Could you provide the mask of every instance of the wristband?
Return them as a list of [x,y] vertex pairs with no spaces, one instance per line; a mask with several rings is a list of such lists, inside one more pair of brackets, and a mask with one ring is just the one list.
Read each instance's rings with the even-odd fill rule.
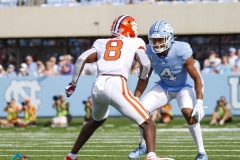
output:
[[203,105],[203,100],[201,99],[197,99],[196,104],[200,104]]

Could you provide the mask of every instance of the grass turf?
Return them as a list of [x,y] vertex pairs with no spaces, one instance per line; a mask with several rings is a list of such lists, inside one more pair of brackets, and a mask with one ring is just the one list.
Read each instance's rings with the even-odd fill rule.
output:
[[[17,127],[11,128],[0,128],[0,160],[10,160],[17,153],[28,154],[31,160],[62,160],[68,153],[71,149],[82,126],[81,127],[82,118],[78,118],[74,118],[69,127],[63,128],[58,128],[44,127],[44,124],[51,119],[39,119],[37,125],[34,127],[29,127],[21,128]],[[121,117],[110,117],[103,126],[99,128],[80,151],[78,157],[79,160],[122,160],[127,159],[128,154],[138,146],[139,140],[139,134],[137,125],[125,118]],[[233,122],[227,123],[223,126],[209,126],[210,117],[205,117],[201,122],[205,148],[210,160],[240,160],[240,117],[234,117]],[[197,153],[197,150],[189,132],[188,127],[185,121],[182,117],[174,117],[173,121],[167,125],[157,124],[157,138],[156,151],[159,156],[163,156],[175,159],[176,160],[194,160]],[[147,155],[143,155],[139,160],[144,160]]]

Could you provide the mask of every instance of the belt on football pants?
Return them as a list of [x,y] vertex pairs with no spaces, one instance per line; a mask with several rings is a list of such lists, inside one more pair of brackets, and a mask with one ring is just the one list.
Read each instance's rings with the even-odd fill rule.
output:
[[100,74],[103,76],[118,76],[124,78],[127,82],[127,80],[124,76],[115,74]]

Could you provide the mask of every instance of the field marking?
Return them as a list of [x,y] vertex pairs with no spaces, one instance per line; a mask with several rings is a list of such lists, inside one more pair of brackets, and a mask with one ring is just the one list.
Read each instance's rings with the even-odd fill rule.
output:
[[[240,131],[240,128],[202,128],[201,130],[204,132],[227,132]],[[157,129],[158,132],[189,132],[189,129],[187,128],[170,128],[166,129]]]
[[[0,143],[0,147],[4,147],[9,148],[13,147],[16,148],[31,148],[35,147],[40,148],[46,148],[46,146],[45,145],[41,146],[40,144],[23,146],[24,145],[13,145],[9,144],[1,145]],[[192,146],[180,146],[182,145],[176,146],[168,146],[164,145],[166,146],[158,146],[158,148],[192,148]],[[70,148],[73,146],[71,145],[67,145],[69,146],[63,145],[65,146],[60,145],[56,146],[57,145],[51,145],[53,146],[48,146],[48,148]],[[118,147],[131,148],[135,146],[136,145],[132,145],[126,144],[127,145],[123,145],[111,146],[111,148],[120,148]],[[236,149],[236,148],[240,148],[240,146],[233,146],[232,143],[228,145],[221,145],[221,147],[228,147]],[[219,145],[203,145],[206,147],[219,148]],[[94,146],[94,148],[109,148],[109,146]],[[83,147],[85,148],[92,148],[92,146],[87,145],[85,146]]]
[[[123,156],[117,155],[87,155],[89,154],[83,155],[79,154],[78,157],[126,157],[126,155],[121,155]],[[31,157],[29,158],[34,157],[62,157],[65,155],[56,155],[52,154],[54,155],[28,155]],[[240,157],[240,155],[211,155],[208,157]],[[189,155],[167,155],[165,156],[172,157],[186,157],[186,156],[190,157],[194,157],[197,155],[193,154],[195,155],[191,154],[187,154]],[[0,157],[3,157],[12,156],[14,155],[3,154],[5,155],[0,155]]]
[[[127,142],[121,141],[115,141],[114,143],[112,142],[101,142],[101,144],[124,144],[129,145],[136,146],[138,141]],[[37,143],[37,145],[44,144],[42,145],[50,144],[54,145],[55,144],[59,145],[60,144],[73,144],[74,142],[75,141],[69,142],[46,142],[42,141],[45,143]],[[162,142],[159,140],[157,140],[156,144],[182,144],[182,142],[181,141],[177,142],[176,141],[172,142],[168,142],[164,141]],[[240,142],[229,142],[224,141],[220,142],[217,142],[217,144],[240,144]],[[28,144],[32,144],[29,142],[25,143],[15,142],[8,142],[4,144],[16,144],[16,143],[25,145]],[[207,144],[216,144],[216,142],[211,142],[206,141],[204,142],[205,146]],[[99,142],[96,142],[88,141],[87,144],[99,144]],[[183,143],[187,144],[194,144],[192,139],[192,141],[186,142]],[[0,146],[1,146],[5,143],[1,143]]]
[[[205,132],[227,132],[240,131],[240,128],[202,128],[202,131]],[[157,131],[162,132],[189,132],[188,128],[165,128],[167,129],[159,128],[161,129],[157,129]],[[60,135],[57,133],[51,133],[41,132],[37,132],[33,134],[36,135],[42,136],[51,134],[52,135]],[[1,130],[0,133],[8,133],[9,135],[16,136],[16,134],[11,131],[7,131]],[[71,134],[75,135],[79,133],[79,132],[76,131],[76,133],[70,133],[66,132],[65,135],[68,134],[68,135]],[[134,134],[136,133],[140,133],[137,131],[132,131],[134,132],[128,131],[130,132],[124,132],[127,133]],[[21,133],[21,135],[34,135],[31,133]],[[107,132],[109,133],[113,133],[113,135],[118,135],[114,132]],[[54,131],[55,132],[54,128],[53,130],[49,129],[50,131]],[[75,127],[71,127],[71,131],[73,128]],[[80,128],[75,128],[78,129]],[[104,134],[106,133],[101,133]],[[21,128],[20,130],[22,130]],[[10,132],[12,133],[9,133]]]
[[[105,151],[112,152],[118,151],[116,152],[126,152],[130,150],[126,149],[117,149],[109,150],[93,149],[95,150],[91,149],[83,149],[85,150],[81,150],[81,152],[101,152]],[[46,150],[34,149],[35,150],[31,149],[29,150],[23,149],[21,149],[16,151],[22,152],[20,151],[38,152],[63,152],[70,151],[65,149],[59,150],[52,150],[46,149],[48,150],[44,149]],[[209,152],[240,152],[240,150],[221,150],[217,149],[219,150],[206,150]],[[176,152],[196,152],[195,148],[194,150],[176,150]],[[174,150],[170,149],[171,150],[164,149],[158,150],[157,148],[156,152],[157,151],[171,152]],[[0,149],[0,151],[8,151],[6,152],[14,151],[14,149]]]

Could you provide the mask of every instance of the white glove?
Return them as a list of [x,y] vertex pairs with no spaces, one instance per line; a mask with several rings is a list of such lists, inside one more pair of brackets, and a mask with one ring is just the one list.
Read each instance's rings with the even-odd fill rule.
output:
[[193,117],[197,112],[198,118],[199,123],[204,116],[205,115],[204,108],[209,108],[207,106],[203,106],[203,100],[199,99],[197,99],[196,104],[194,108],[191,116]]

